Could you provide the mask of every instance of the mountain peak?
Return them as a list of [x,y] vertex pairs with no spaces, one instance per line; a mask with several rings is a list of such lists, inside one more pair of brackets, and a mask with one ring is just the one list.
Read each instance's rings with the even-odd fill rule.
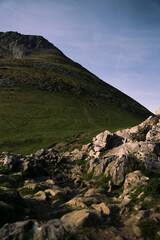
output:
[[0,57],[7,58],[13,58],[17,59],[22,58],[28,55],[30,55],[29,54],[31,50],[44,49],[50,49],[58,51],[56,52],[61,52],[55,46],[43,37],[42,36],[32,35],[24,35],[17,32],[11,31],[7,32],[0,32]]

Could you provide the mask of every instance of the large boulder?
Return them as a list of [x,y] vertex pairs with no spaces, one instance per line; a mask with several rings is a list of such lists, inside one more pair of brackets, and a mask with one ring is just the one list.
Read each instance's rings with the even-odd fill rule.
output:
[[128,166],[129,168],[131,158],[130,157],[126,155],[122,155],[122,156],[118,158],[114,161],[110,163],[107,167],[105,171],[105,175],[110,177],[112,181],[115,185],[121,185],[123,182],[125,178],[126,172],[127,174]]
[[103,222],[103,219],[101,215],[101,211],[92,210],[86,209],[82,209],[84,210],[74,211],[65,215],[61,218],[62,223],[64,227],[67,231],[76,231],[76,229],[84,227],[98,226],[96,225],[99,224]]
[[138,170],[136,171],[135,171],[131,173],[128,174],[125,179],[124,185],[124,189],[123,194],[126,194],[130,192],[134,189],[138,187],[139,186],[146,184],[149,179],[149,178],[145,176],[141,173],[142,172]]
[[119,146],[114,148],[109,151],[108,152],[105,156],[107,157],[108,156],[114,156],[121,157],[121,156],[130,154],[132,155],[134,153],[138,152],[140,148],[139,143],[140,142],[134,141],[136,142],[129,141],[131,142],[127,142]]
[[153,124],[154,119],[151,115],[150,117],[145,120],[145,121],[138,125],[133,127],[130,129],[126,129],[117,131],[115,134],[119,136],[120,136],[125,139],[125,142],[128,142],[134,140],[134,141],[136,140],[141,141],[139,140],[145,141],[146,139],[146,135],[147,133],[150,129],[152,124]]
[[107,130],[99,134],[95,137],[93,139],[94,151],[96,152],[101,151],[106,148],[109,148],[109,146],[111,142],[111,141],[113,138],[113,134]]
[[145,167],[149,170],[158,174],[160,174],[160,158],[153,155],[149,155],[148,154],[144,155],[144,161]]
[[94,166],[94,172],[93,176],[99,176],[104,173],[105,170],[109,163],[113,161],[115,158],[116,157],[113,156],[109,157],[103,158],[99,160],[99,163]]
[[6,156],[4,160],[4,163],[3,164],[5,168],[12,170],[17,170],[20,163],[20,159],[19,156],[15,155],[9,155],[11,156]]
[[160,137],[160,118],[159,121],[155,124],[154,124],[150,130],[148,132],[146,136],[146,140],[148,141],[155,142],[159,142],[160,140],[159,141]]
[[94,152],[101,152],[108,149],[119,146],[119,145],[123,144],[124,140],[124,138],[115,134],[112,133],[107,130],[99,134],[95,137],[93,139],[93,148]]

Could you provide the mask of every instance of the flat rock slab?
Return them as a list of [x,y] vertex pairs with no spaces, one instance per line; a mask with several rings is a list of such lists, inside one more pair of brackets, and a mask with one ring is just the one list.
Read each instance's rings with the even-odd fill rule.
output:
[[75,231],[77,228],[88,227],[94,226],[103,222],[103,217],[102,219],[101,213],[100,211],[84,209],[79,211],[74,211],[65,215],[61,218],[62,223],[64,227],[67,231]]

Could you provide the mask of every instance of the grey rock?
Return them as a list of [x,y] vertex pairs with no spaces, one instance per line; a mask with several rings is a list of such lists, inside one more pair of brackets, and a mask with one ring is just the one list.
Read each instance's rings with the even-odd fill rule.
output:
[[109,162],[108,159],[104,159],[102,162],[101,160],[99,164],[95,166],[94,170],[94,174],[92,175],[97,176],[98,176],[104,173],[104,171],[107,166]]
[[3,226],[0,230],[0,239],[3,240],[16,240],[31,239],[35,240],[39,239],[40,240],[44,240],[46,239],[51,240],[55,239],[56,240],[60,240],[64,239],[65,230],[64,229],[62,225],[60,220],[56,219],[52,220],[51,220],[45,223],[38,222],[35,220],[30,220],[8,224],[8,223]]
[[32,166],[32,163],[29,161],[25,161],[23,162],[22,160],[20,168],[22,172],[29,170]]
[[149,179],[149,178],[145,176],[138,170],[136,171],[135,171],[131,173],[127,174],[127,175],[125,179],[124,185],[124,189],[123,194],[131,193],[132,190],[139,186],[141,186],[147,184],[147,182]]
[[113,134],[107,130],[106,131],[99,134],[95,137],[93,139],[94,151],[96,152],[101,151],[106,148],[109,148],[110,143],[113,138]]
[[11,156],[6,156],[4,160],[4,164],[3,162],[4,167],[6,167],[8,169],[17,170],[20,163],[20,158],[16,155],[9,155]]
[[89,164],[89,166],[88,173],[93,172],[95,168],[99,163],[99,159],[98,158],[94,158],[90,160],[88,164]]
[[39,150],[35,153],[35,157],[37,158],[41,158],[40,157],[45,155],[46,153],[45,149],[41,149]]
[[71,152],[71,160],[85,160],[87,156],[87,153],[85,151],[81,151],[77,149],[75,149],[75,150]]
[[[109,157],[105,157],[101,159],[99,159],[99,163],[98,164],[93,166],[94,167],[91,167],[93,171],[94,168],[94,174],[92,175],[97,176],[98,176],[102,174],[104,174],[104,172],[106,168],[109,164],[109,163],[113,162],[116,158],[115,156],[111,156]],[[93,161],[90,161],[90,166],[92,162]]]
[[115,185],[119,185],[122,184],[125,178],[125,176],[127,172],[127,170],[130,164],[130,157],[126,155],[122,155],[122,156],[118,158],[114,161],[110,163],[107,167],[105,171],[105,175],[111,177],[112,181]]

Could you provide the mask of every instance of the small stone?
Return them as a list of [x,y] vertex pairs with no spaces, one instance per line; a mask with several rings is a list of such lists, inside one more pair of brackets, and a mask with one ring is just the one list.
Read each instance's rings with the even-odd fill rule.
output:
[[54,185],[55,183],[52,179],[48,179],[47,181],[46,179],[46,183],[50,185]]
[[46,152],[45,149],[41,149],[39,150],[35,153],[36,158],[37,157],[38,158],[44,155],[45,155]]
[[147,217],[148,217],[149,213],[149,211],[145,210],[147,211],[143,210],[139,210],[141,211],[135,216],[138,221],[139,221]]
[[72,206],[74,208],[87,208],[86,204],[84,202],[83,204],[83,199],[76,197],[72,199],[65,204]]
[[140,197],[143,196],[144,192],[141,192],[137,197],[138,199],[142,198]]
[[133,229],[133,231],[137,238],[138,236],[138,238],[141,237],[141,231],[139,227],[138,226],[134,226]]
[[93,204],[91,205],[94,209],[102,211],[104,214],[109,215],[110,214],[110,210],[108,206],[103,202],[99,204]]
[[37,192],[34,196],[34,198],[36,198],[38,200],[46,200],[46,196],[45,192],[41,191]]
[[139,205],[135,205],[134,208],[135,211],[141,210],[141,206]]
[[96,196],[94,195],[99,195],[103,194],[104,190],[101,188],[96,188],[98,189],[94,188],[92,188],[88,190],[84,195],[85,197]]
[[47,189],[46,188],[45,193],[48,193],[53,197],[57,194],[61,192],[60,190],[56,189]]
[[123,240],[125,239],[121,236],[116,236],[114,240]]
[[149,196],[145,198],[144,201],[145,202],[152,202],[153,200],[153,198]]
[[82,151],[87,151],[91,145],[90,143],[82,146]]

